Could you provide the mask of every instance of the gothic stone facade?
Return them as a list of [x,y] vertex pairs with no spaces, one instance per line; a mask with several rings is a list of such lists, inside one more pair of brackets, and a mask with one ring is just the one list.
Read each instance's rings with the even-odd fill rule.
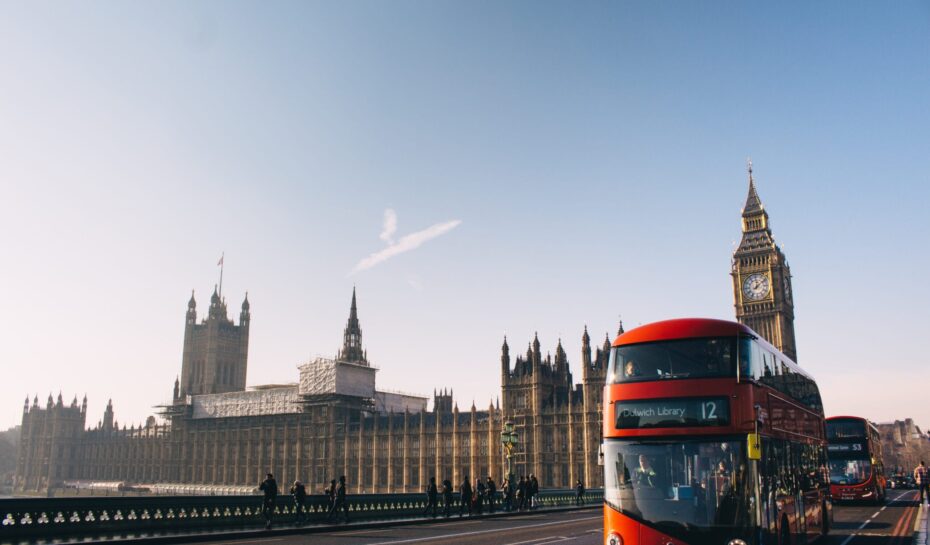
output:
[[586,329],[583,337],[582,384],[573,384],[566,355],[559,342],[555,357],[542,357],[538,337],[512,367],[506,339],[501,358],[503,405],[460,412],[449,391],[434,394],[433,410],[426,411],[426,398],[374,391],[374,372],[363,349],[354,290],[342,348],[335,360],[302,366],[300,385],[269,386],[246,390],[244,386],[250,303],[244,300],[238,327],[227,318],[225,301],[214,291],[206,320],[198,324],[193,296],[188,305],[181,378],[175,382],[173,403],[163,408],[161,425],[151,416],[144,426],[119,427],[110,402],[102,420],[92,429],[86,429],[87,404],[63,403],[62,396],[40,408],[37,398],[24,406],[21,443],[14,486],[19,493],[42,492],[68,482],[117,481],[148,484],[169,483],[224,487],[253,487],[269,471],[283,484],[299,479],[318,492],[332,479],[345,474],[354,492],[420,492],[432,476],[459,482],[464,478],[490,475],[499,480],[507,470],[499,439],[505,421],[513,421],[522,441],[514,456],[515,474],[536,474],[542,487],[570,487],[580,478],[590,487],[603,486],[598,457],[601,433],[601,403],[610,342],[593,350]]

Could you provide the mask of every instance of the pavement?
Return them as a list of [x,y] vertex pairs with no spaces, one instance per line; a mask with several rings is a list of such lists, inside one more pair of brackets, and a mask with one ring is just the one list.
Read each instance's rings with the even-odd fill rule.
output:
[[[131,540],[137,543],[211,543],[217,545],[473,545],[492,543],[496,545],[598,545],[602,543],[603,519],[601,503],[581,509],[552,509],[530,512],[500,514],[489,516],[443,519],[420,518],[403,521],[357,522],[340,525],[318,525],[302,527],[280,527],[270,530],[252,530],[232,532],[146,537]],[[916,490],[889,491],[888,500],[882,505],[856,504],[837,504],[834,508],[834,518],[830,533],[826,538],[817,541],[817,545],[929,545],[928,505],[918,505]],[[81,545],[90,545],[90,541],[81,541]]]

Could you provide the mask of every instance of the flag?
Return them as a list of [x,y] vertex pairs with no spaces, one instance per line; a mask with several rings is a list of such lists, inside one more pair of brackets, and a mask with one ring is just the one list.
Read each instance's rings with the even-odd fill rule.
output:
[[224,254],[223,254],[217,264],[217,266],[223,266],[224,262]]

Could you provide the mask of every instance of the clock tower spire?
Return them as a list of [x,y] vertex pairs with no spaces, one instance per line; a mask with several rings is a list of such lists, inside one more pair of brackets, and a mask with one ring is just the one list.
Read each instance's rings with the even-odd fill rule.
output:
[[751,160],[748,165],[749,188],[747,197],[742,213],[742,238],[733,256],[731,273],[734,287],[734,301],[737,320],[751,328],[790,358],[797,362],[797,357],[793,322],[794,312],[790,269],[784,254],[775,242],[769,223],[769,217],[756,190]]

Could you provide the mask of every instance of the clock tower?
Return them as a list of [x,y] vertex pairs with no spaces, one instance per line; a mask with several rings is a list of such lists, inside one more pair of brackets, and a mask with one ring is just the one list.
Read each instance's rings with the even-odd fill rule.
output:
[[775,242],[770,228],[768,215],[756,191],[752,174],[752,161],[748,164],[749,188],[747,199],[742,212],[742,239],[733,256],[731,275],[733,279],[736,317],[739,322],[751,328],[791,359],[797,362],[797,357],[793,322],[794,312],[790,269],[784,254]]

